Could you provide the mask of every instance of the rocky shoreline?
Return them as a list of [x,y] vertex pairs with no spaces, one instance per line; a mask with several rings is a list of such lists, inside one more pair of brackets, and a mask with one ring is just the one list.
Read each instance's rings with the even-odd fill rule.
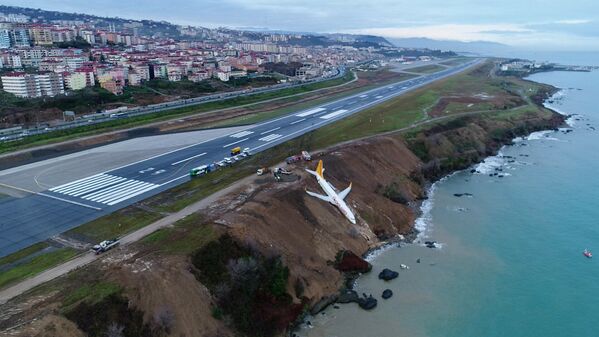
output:
[[[478,161],[471,162],[467,165],[444,171],[431,170],[429,179],[424,180],[424,185],[429,187],[444,177],[465,169],[490,157],[498,155],[501,146],[513,145],[514,139],[539,131],[548,130],[555,130],[564,125],[569,116],[557,111],[546,105],[546,101],[555,95],[560,89],[553,87],[534,97],[533,101],[539,106],[551,111],[553,115],[548,123],[528,124],[526,132],[519,126],[511,130],[511,136],[498,140],[493,150],[485,152],[485,156],[480,157]],[[359,270],[339,270],[344,273],[345,281],[337,293],[324,297],[313,305],[309,311],[310,315],[314,316],[332,305],[339,304],[355,303],[365,310],[370,310],[376,306],[376,298],[372,295],[364,294],[360,295],[354,289],[355,281],[363,273]],[[401,247],[401,244],[410,244],[414,242],[420,232],[414,227],[414,220],[408,233],[400,234],[380,242],[378,246],[367,249],[360,257],[367,264],[370,257],[392,247]],[[429,197],[425,195],[419,200],[414,200],[412,206],[419,218],[422,214],[421,209],[422,201]],[[297,336],[295,332],[301,323],[309,323],[304,315],[293,326],[289,331],[288,336]],[[381,296],[382,300],[392,296],[392,292],[387,288]],[[461,193],[458,197],[469,197],[470,193]],[[434,241],[426,245],[430,248],[434,248]],[[396,272],[386,269],[385,273],[391,274]],[[370,267],[364,272],[370,272]],[[379,274],[379,279],[385,279]]]

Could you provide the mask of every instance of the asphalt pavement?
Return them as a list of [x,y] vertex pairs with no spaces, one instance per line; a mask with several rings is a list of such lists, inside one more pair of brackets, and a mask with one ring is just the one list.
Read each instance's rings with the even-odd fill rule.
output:
[[8,254],[105,215],[188,181],[190,169],[220,161],[229,156],[230,150],[235,147],[248,148],[253,154],[262,151],[395,97],[440,79],[457,73],[479,62],[474,61],[439,72],[391,84],[363,92],[312,108],[299,111],[252,126],[244,130],[220,135],[161,154],[56,186],[40,192],[9,186],[2,186],[6,188],[20,189],[29,196],[21,198],[0,198],[0,257]]

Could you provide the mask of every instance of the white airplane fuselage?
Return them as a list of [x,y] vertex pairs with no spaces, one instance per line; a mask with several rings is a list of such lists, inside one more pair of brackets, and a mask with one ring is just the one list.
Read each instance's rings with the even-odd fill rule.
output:
[[340,211],[351,223],[355,224],[356,220],[353,213],[347,205],[344,199],[350,191],[352,186],[351,183],[348,188],[341,192],[337,193],[331,184],[325,179],[323,175],[324,169],[321,161],[319,161],[318,166],[316,171],[306,170],[317,178],[318,183],[326,194],[326,196],[311,192],[309,191],[305,191],[310,195],[316,197],[322,200],[327,201],[337,207]]
[[355,216],[349,208],[344,200],[340,198],[336,192],[330,184],[323,178],[317,176],[317,181],[323,190],[330,199],[330,203],[337,207],[341,212],[348,220],[354,224],[356,223]]

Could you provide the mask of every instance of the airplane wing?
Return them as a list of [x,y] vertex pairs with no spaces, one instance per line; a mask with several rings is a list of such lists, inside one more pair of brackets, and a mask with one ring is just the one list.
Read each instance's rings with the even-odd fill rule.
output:
[[351,182],[350,185],[344,190],[338,194],[339,198],[344,199],[348,195],[351,190],[352,186]]
[[330,197],[316,193],[312,192],[306,190],[306,192],[310,195],[314,197],[316,197],[322,200],[327,202],[331,202],[331,201]]

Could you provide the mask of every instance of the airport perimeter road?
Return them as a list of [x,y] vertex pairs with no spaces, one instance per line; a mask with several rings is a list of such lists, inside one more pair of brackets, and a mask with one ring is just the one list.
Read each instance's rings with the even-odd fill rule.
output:
[[[223,160],[233,147],[250,148],[252,152],[259,152],[373,106],[414,89],[462,71],[480,62],[476,60],[435,73],[388,85],[350,96],[307,110],[299,111],[252,126],[242,131],[222,135],[113,169],[59,185],[40,192],[34,192],[23,198],[0,198],[0,256],[3,256],[100,217],[190,180],[188,172],[191,168]],[[2,188],[21,189],[17,186],[9,186],[3,183]],[[30,191],[21,191],[27,195]]]

